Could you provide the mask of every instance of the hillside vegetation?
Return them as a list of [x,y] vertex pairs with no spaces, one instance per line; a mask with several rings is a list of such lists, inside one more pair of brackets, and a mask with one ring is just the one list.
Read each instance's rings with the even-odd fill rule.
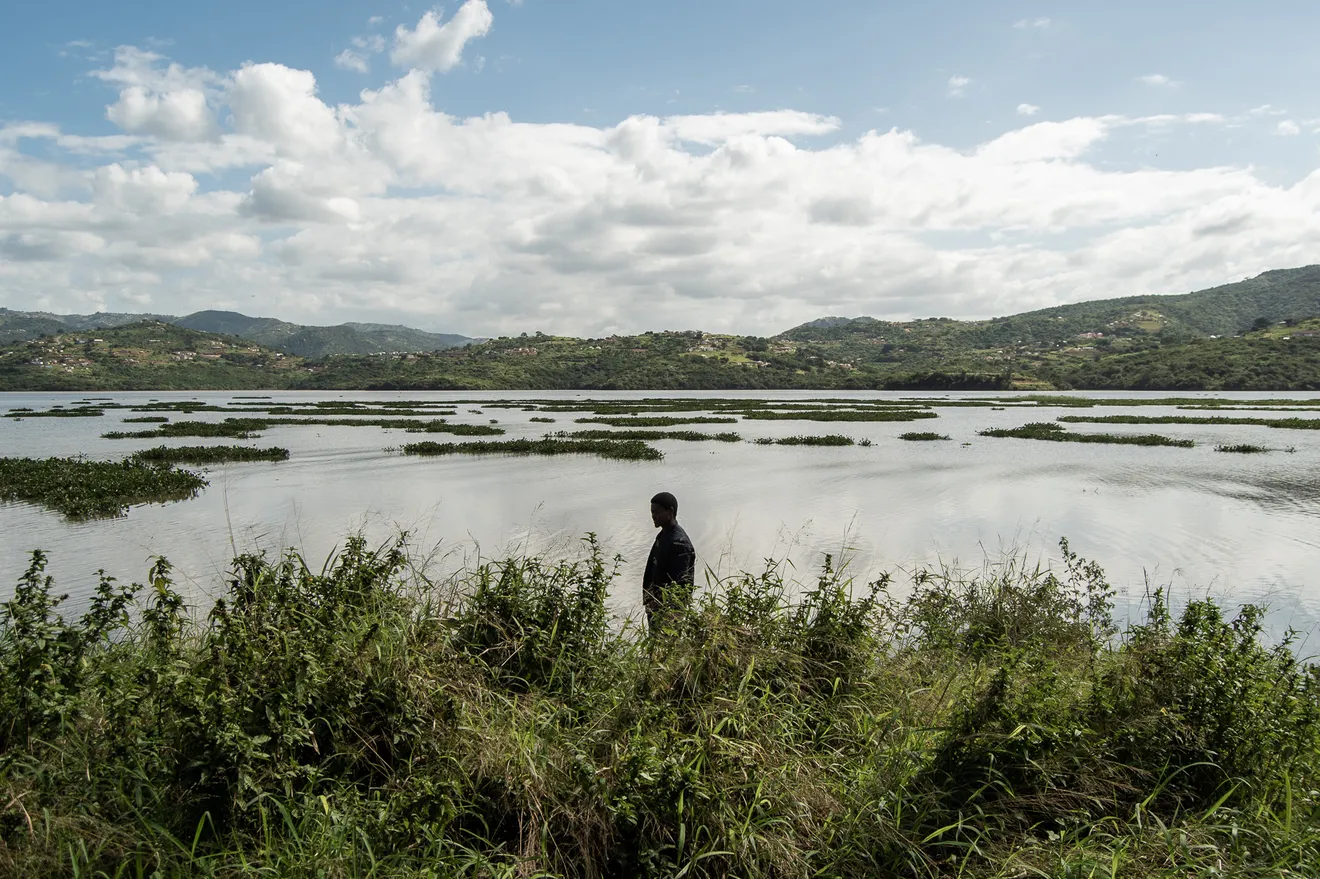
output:
[[[344,389],[926,389],[930,390],[1033,389],[1315,390],[1320,384],[1320,266],[1267,273],[1237,284],[1176,296],[1147,296],[1082,303],[982,321],[959,321],[941,318],[894,322],[865,318],[822,318],[770,338],[673,330],[590,340],[536,333],[445,347],[415,330],[369,325],[311,328],[224,312],[205,312],[182,319],[200,332],[192,337],[172,335],[183,328],[156,321],[21,341],[0,350],[0,390],[61,390],[257,388]],[[0,327],[50,330],[50,316],[22,321],[0,310]],[[433,350],[410,350],[425,343]]]
[[255,318],[233,312],[203,311],[180,317],[150,314],[132,314],[58,315],[40,312],[22,312],[0,309],[0,345],[29,341],[43,336],[106,329],[144,322],[164,322],[203,332],[235,336],[281,352],[302,357],[317,358],[340,354],[372,354],[398,352],[430,351],[463,344],[472,340],[460,335],[430,333],[402,326],[364,323],[347,323],[336,326],[306,326],[269,318]]

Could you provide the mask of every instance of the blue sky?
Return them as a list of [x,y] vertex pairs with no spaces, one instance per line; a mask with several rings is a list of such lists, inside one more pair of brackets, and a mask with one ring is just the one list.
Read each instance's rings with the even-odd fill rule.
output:
[[0,305],[60,311],[231,308],[310,322],[389,320],[479,334],[540,329],[583,333],[679,326],[769,332],[824,313],[981,317],[1099,296],[1188,290],[1276,267],[1319,261],[1320,55],[1311,48],[1320,25],[1316,4],[983,3],[727,2],[648,4],[483,0],[450,5],[239,3],[25,4],[6,15],[0,75]]

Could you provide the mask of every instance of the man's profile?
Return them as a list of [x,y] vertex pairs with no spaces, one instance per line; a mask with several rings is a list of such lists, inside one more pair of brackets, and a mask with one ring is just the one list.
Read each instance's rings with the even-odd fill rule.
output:
[[649,555],[643,579],[643,602],[649,628],[654,630],[657,614],[664,605],[668,594],[674,586],[682,590],[684,599],[694,583],[695,550],[689,537],[677,521],[678,501],[670,492],[660,492],[651,499],[651,512],[653,524],[660,529]]

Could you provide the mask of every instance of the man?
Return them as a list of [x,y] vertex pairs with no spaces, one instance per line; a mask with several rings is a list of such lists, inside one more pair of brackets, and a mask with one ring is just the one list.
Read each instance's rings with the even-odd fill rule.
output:
[[689,537],[677,521],[678,502],[670,492],[660,492],[651,499],[651,514],[654,525],[660,529],[656,537],[648,559],[643,580],[643,603],[649,627],[653,632],[657,622],[656,615],[664,605],[672,586],[682,590],[680,597],[685,601],[694,583],[695,550]]

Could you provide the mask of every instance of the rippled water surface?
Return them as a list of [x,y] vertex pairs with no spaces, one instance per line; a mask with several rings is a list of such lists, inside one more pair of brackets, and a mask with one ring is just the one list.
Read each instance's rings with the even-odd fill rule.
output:
[[[838,432],[874,441],[871,447],[816,448],[660,441],[661,462],[606,461],[592,456],[415,458],[388,449],[421,437],[373,427],[275,426],[247,445],[285,445],[292,454],[288,462],[226,465],[209,469],[210,486],[194,501],[133,507],[124,518],[73,523],[54,512],[24,504],[0,504],[0,597],[9,595],[33,548],[47,550],[58,586],[77,600],[93,588],[98,567],[123,579],[142,579],[154,555],[166,555],[196,595],[216,594],[234,552],[298,547],[308,558],[323,559],[346,535],[362,528],[374,540],[407,529],[440,571],[469,559],[525,550],[574,552],[577,537],[595,531],[608,551],[625,557],[615,602],[626,611],[637,599],[637,583],[653,533],[647,501],[655,491],[670,490],[680,498],[680,519],[698,547],[701,562],[719,573],[761,567],[765,558],[786,559],[808,578],[827,552],[846,558],[859,578],[944,560],[972,568],[1009,550],[1057,563],[1059,537],[1068,536],[1074,550],[1103,564],[1124,603],[1138,603],[1149,585],[1170,587],[1176,601],[1208,594],[1232,602],[1267,601],[1275,631],[1294,625],[1320,644],[1320,431],[1209,425],[1069,425],[1069,430],[1163,434],[1197,441],[1193,449],[1060,443],[979,437],[977,430],[1075,414],[1215,414],[1162,407],[1022,410],[938,408],[939,418],[909,423],[747,421],[734,426],[696,425],[698,430],[738,430],[745,438]],[[232,439],[106,440],[99,436],[136,412],[110,410],[101,418],[0,419],[0,448],[6,456],[77,455],[110,459],[154,445],[230,444]],[[496,418],[510,437],[538,437],[588,413],[541,413],[466,404],[449,421],[484,424]],[[598,393],[410,393],[392,395],[400,400],[625,399],[639,395]],[[154,393],[104,395],[121,404],[192,399],[225,405],[235,398],[230,393]],[[273,401],[391,400],[384,392],[307,394],[270,392]],[[10,394],[0,398],[6,408],[68,405],[85,395]],[[1295,452],[1246,455],[1216,453],[1217,442],[1293,447]],[[896,438],[908,430],[939,430],[952,442],[903,442]],[[711,398],[808,399],[822,394],[719,394]],[[891,399],[912,394],[865,393],[857,399]],[[223,413],[202,413],[172,419],[219,420]],[[554,426],[529,422],[536,415],[555,417]],[[1245,401],[1271,395],[1221,394]],[[975,394],[946,394],[942,399],[975,399]]]

